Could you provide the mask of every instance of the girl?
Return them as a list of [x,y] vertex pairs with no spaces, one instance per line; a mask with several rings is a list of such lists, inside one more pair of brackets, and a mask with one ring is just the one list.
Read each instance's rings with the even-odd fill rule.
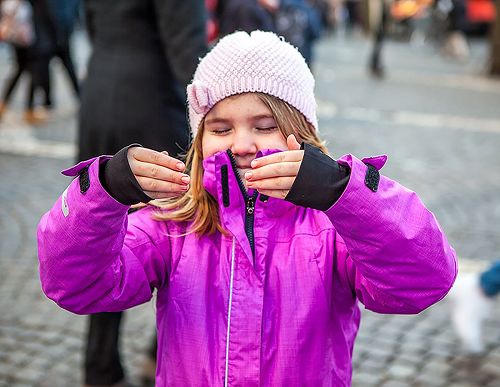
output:
[[[194,141],[187,156],[187,165],[167,155],[137,146],[126,147],[111,158],[105,156],[80,163],[63,174],[78,176],[40,222],[38,234],[41,279],[44,292],[62,307],[77,314],[122,310],[151,300],[153,289],[157,290],[158,357],[157,386],[268,385],[350,386],[352,350],[360,319],[359,300],[369,309],[381,313],[416,314],[444,297],[456,276],[456,257],[434,217],[414,193],[378,173],[387,158],[383,156],[361,160],[349,154],[336,161],[325,154],[326,149],[318,137],[312,74],[297,50],[271,33],[256,31],[251,33],[237,32],[222,39],[200,63],[188,91],[189,116]],[[149,206],[127,216],[129,204],[161,198]]]

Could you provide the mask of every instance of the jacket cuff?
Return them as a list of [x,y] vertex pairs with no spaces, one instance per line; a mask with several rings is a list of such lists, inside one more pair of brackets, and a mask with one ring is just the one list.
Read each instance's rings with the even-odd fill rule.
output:
[[130,167],[127,157],[127,153],[130,148],[140,146],[140,144],[131,144],[118,152],[107,162],[100,166],[99,177],[102,185],[109,194],[117,201],[125,205],[132,205],[141,202],[146,203],[153,199],[144,193],[134,175]]
[[297,176],[288,194],[284,199],[294,204],[319,210],[324,211],[331,207],[340,197],[344,191],[349,181],[350,175],[350,169],[346,166],[339,163],[324,153],[319,148],[303,142],[301,148],[304,149],[304,156]]

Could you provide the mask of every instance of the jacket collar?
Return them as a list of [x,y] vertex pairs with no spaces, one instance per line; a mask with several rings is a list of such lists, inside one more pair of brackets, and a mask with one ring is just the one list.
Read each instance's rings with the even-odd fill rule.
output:
[[[203,179],[204,188],[217,200],[221,214],[226,215],[235,211],[244,215],[245,205],[246,205],[244,195],[238,182],[237,171],[233,168],[228,151],[223,151],[215,154],[203,161],[204,174]],[[255,208],[263,208],[267,216],[279,216],[296,206],[292,204],[281,199],[269,198],[263,195],[257,194]],[[280,150],[269,150],[258,151],[256,158],[266,156],[275,153],[280,152]],[[252,189],[246,191],[246,195],[253,196],[255,191]]]
[[[253,268],[254,266],[254,258],[246,231],[247,197],[254,197],[253,222],[255,236],[255,227],[262,226],[265,224],[269,227],[271,223],[279,223],[285,213],[296,208],[293,204],[281,199],[264,197],[253,190],[245,190],[238,181],[237,171],[233,167],[229,154],[226,150],[225,152],[220,152],[208,158],[203,161],[204,172],[203,181],[205,189],[217,200],[219,208],[219,216],[223,227],[231,233],[237,240]],[[256,157],[261,157],[278,151],[269,150],[258,153]]]

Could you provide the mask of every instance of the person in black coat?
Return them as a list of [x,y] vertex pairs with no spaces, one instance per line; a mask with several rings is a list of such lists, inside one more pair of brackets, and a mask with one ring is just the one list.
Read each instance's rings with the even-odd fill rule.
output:
[[[78,145],[78,160],[84,160],[103,154],[114,154],[124,147],[135,142],[158,151],[166,151],[175,158],[187,149],[189,137],[185,103],[186,99],[185,90],[193,75],[199,60],[207,51],[206,26],[206,12],[204,2],[199,0],[86,0],[84,4],[87,27],[93,50],[89,61],[87,78],[82,85]],[[90,316],[90,321],[85,363],[85,384],[90,385],[113,385],[123,382],[125,377],[118,350],[118,342],[121,313],[101,313]],[[153,348],[150,354],[153,358],[156,354]]]
[[191,79],[199,59],[206,51],[206,35],[205,31],[206,13],[203,1],[193,0],[87,0],[85,6],[88,30],[93,47],[93,51],[88,66],[88,76],[82,88],[80,117],[79,148],[78,159],[83,160],[102,154],[112,154],[132,142],[139,142],[143,146],[157,150],[165,150],[174,155],[185,150],[189,139],[185,106],[185,87]]

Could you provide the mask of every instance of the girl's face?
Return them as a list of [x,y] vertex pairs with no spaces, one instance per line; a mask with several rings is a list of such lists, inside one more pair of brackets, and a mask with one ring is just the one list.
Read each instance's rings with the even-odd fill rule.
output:
[[250,162],[254,160],[257,152],[264,149],[271,149],[288,150],[286,140],[279,130],[270,110],[255,94],[247,93],[228,97],[217,103],[205,117],[202,143],[203,159],[207,158],[218,152],[230,149],[235,157],[240,177],[247,171],[251,169]]

